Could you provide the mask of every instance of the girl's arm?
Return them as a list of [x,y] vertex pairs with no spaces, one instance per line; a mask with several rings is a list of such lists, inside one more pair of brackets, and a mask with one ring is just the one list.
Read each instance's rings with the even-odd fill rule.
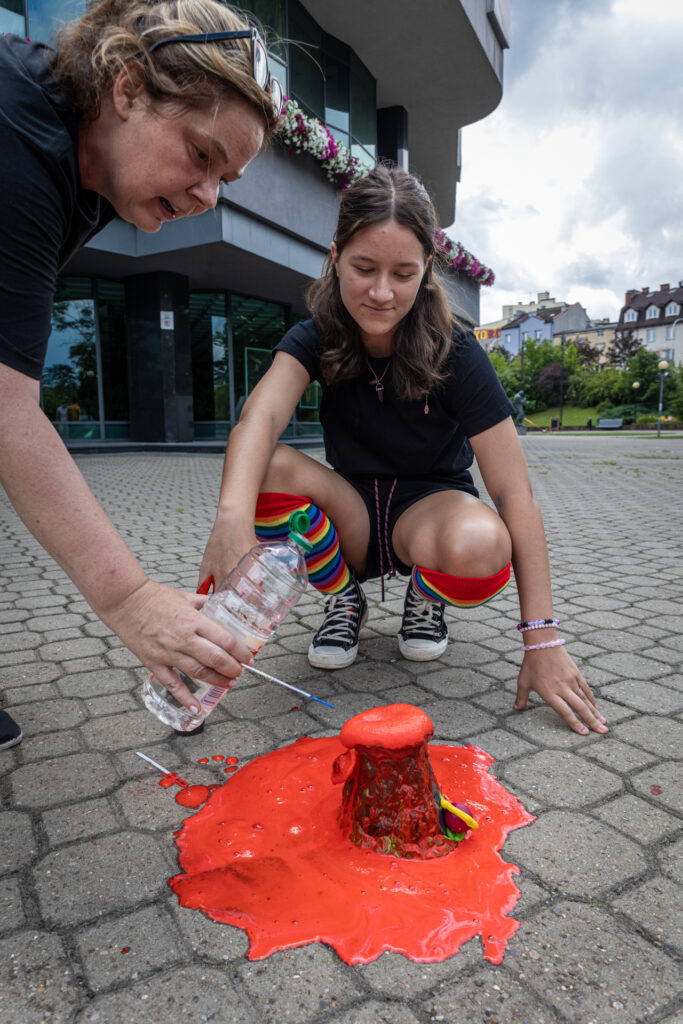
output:
[[[512,560],[519,597],[521,621],[554,617],[549,562],[541,511],[533,495],[526,461],[511,418],[469,439],[487,489],[512,539]],[[605,719],[597,710],[595,699],[585,680],[563,646],[525,652],[519,676],[515,709],[526,709],[529,694],[533,689],[555,710],[574,731],[585,734],[589,727],[597,732],[606,733]],[[514,634],[522,638],[525,645],[557,639],[557,630],[551,628]]]
[[231,433],[225,459],[216,519],[206,547],[200,571],[200,582],[213,575],[217,586],[256,541],[254,530],[254,513],[259,492],[275,448],[310,380],[310,376],[301,363],[288,353],[277,352],[271,366],[250,395],[243,408],[239,422]]

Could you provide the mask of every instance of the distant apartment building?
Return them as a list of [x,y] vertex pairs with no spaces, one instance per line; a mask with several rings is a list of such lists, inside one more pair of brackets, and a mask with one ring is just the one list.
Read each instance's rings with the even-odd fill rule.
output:
[[520,312],[500,328],[500,334],[495,343],[515,356],[519,354],[526,341],[558,340],[569,332],[583,331],[590,323],[586,310],[578,303],[547,308],[540,307],[534,312]]
[[559,336],[565,345],[574,343],[587,345],[597,353],[597,365],[602,366],[610,363],[614,345],[615,331],[618,323],[606,319],[591,321],[587,327],[575,332],[569,331]]
[[633,330],[634,334],[648,350],[678,366],[683,360],[683,281],[679,281],[677,286],[672,288],[669,283],[661,284],[657,290],[651,290],[647,287],[640,290],[630,290],[626,292],[624,304],[620,312],[617,329],[621,331],[628,329]]

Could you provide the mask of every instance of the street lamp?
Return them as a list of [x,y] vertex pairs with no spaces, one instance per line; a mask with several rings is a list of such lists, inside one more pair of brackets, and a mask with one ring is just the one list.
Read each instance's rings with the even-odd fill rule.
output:
[[658,368],[660,380],[659,400],[658,411],[657,436],[659,439],[661,435],[661,425],[663,406],[663,392],[664,380],[668,373],[667,373],[669,364],[667,360],[661,360],[658,364]]
[[637,426],[637,418],[638,408],[637,404],[638,400],[639,390],[641,386],[639,381],[634,381],[632,384],[633,393],[634,397],[635,413],[635,421],[634,425]]

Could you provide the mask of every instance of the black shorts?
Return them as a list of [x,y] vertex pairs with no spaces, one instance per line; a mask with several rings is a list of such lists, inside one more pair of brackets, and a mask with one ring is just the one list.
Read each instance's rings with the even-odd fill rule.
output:
[[394,528],[402,513],[422,498],[434,493],[451,490],[463,491],[478,498],[479,494],[468,471],[457,476],[438,478],[397,478],[395,484],[393,478],[383,478],[351,477],[340,473],[354,488],[364,500],[368,513],[370,525],[370,533],[365,570],[358,577],[359,581],[377,578],[389,572],[392,566],[389,561],[389,555],[394,567],[400,575],[409,576],[413,568],[401,562],[393,548],[392,539]]

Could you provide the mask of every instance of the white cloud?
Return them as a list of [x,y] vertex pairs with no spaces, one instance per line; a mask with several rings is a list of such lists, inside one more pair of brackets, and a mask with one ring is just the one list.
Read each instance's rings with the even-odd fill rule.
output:
[[533,299],[537,291],[547,290],[559,299],[582,302],[591,317],[617,316],[625,290],[683,279],[683,248],[680,243],[680,225],[683,221],[683,86],[680,68],[680,39],[683,28],[683,4],[676,0],[602,0],[516,0],[504,95],[500,107],[484,121],[463,130],[463,178],[459,187],[456,221],[449,232],[496,272],[496,285],[481,292],[482,322],[499,318],[502,304]]

